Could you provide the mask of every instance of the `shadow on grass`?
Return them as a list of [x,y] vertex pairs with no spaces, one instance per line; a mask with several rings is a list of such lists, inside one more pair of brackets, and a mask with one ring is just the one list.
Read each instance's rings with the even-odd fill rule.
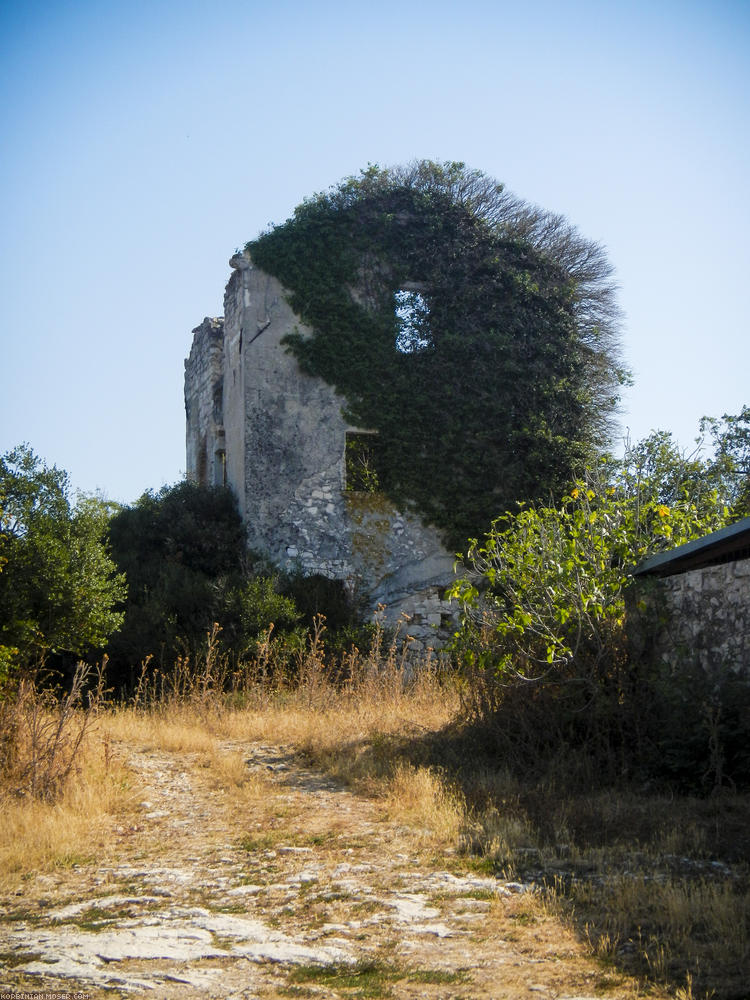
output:
[[706,798],[682,796],[631,785],[603,788],[590,780],[590,771],[580,759],[554,760],[544,773],[521,775],[507,768],[478,729],[453,726],[437,733],[380,736],[338,748],[351,761],[353,784],[387,776],[400,763],[435,769],[466,804],[466,817],[459,850],[499,876],[535,884],[546,906],[568,923],[604,965],[667,986],[684,1000],[750,1000],[750,796],[726,792]]

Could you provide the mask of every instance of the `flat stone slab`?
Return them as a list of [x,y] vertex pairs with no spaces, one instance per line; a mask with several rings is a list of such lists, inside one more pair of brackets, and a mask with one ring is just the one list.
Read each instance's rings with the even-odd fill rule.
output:
[[[133,960],[174,962],[190,980],[189,965],[199,960],[241,957],[256,962],[327,965],[355,961],[350,952],[338,946],[312,946],[271,928],[259,920],[194,908],[187,919],[169,911],[151,915],[147,920],[120,921],[119,925],[92,931],[69,925],[52,928],[19,929],[8,936],[6,946],[9,952],[28,953],[36,956],[32,961],[16,963],[16,969],[29,975],[40,975],[102,983],[120,981],[132,988],[148,985],[147,981],[118,974],[115,963]],[[56,919],[78,915],[93,907],[102,908],[135,901],[128,897],[110,896],[80,904],[74,904],[55,912]]]

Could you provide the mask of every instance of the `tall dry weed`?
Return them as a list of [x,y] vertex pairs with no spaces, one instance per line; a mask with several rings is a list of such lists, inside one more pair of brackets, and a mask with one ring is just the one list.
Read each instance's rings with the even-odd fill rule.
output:
[[7,885],[34,872],[81,863],[95,856],[100,858],[111,841],[112,818],[136,808],[137,790],[131,773],[113,753],[107,738],[89,730],[77,746],[76,767],[62,787],[58,785],[55,801],[42,798],[7,796],[0,810],[0,885]]
[[176,750],[207,749],[212,738],[270,741],[294,745],[323,766],[335,768],[338,757],[340,776],[346,778],[346,759],[362,758],[356,747],[380,741],[384,735],[431,731],[451,721],[458,706],[457,690],[444,664],[431,654],[417,663],[406,645],[393,636],[386,642],[384,632],[376,627],[374,641],[366,654],[355,649],[332,661],[324,650],[325,623],[318,615],[305,647],[296,652],[291,668],[288,661],[281,662],[273,648],[272,625],[258,643],[252,658],[231,668],[217,648],[215,630],[208,636],[205,655],[201,661],[179,660],[173,678],[146,660],[131,705],[120,707],[107,724],[113,737],[137,738],[153,746]]
[[81,662],[77,665],[67,693],[59,694],[48,687],[41,687],[37,673],[21,677],[15,690],[8,692],[0,702],[0,798],[29,796],[51,802],[58,798],[73,772],[78,768],[81,748],[103,702],[106,658],[98,668]]

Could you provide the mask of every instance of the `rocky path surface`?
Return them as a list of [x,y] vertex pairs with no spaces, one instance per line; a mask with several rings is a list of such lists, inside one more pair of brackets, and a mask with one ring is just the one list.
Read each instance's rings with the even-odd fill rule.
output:
[[22,890],[0,901],[0,986],[15,991],[56,990],[98,997],[213,998],[358,997],[573,1000],[633,998],[633,988],[587,959],[572,933],[530,903],[524,887],[477,872],[466,859],[433,850],[415,832],[389,823],[377,802],[358,796],[321,774],[305,768],[289,749],[259,745],[224,745],[223,751],[242,754],[250,790],[217,788],[201,755],[119,747],[138,776],[142,800],[132,825],[116,827],[101,858],[85,860],[67,870],[27,880]]

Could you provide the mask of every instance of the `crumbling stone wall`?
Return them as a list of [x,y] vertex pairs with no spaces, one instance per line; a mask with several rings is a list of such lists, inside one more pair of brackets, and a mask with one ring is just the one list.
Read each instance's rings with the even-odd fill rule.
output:
[[661,578],[641,578],[636,589],[642,612],[652,612],[644,621],[650,621],[657,655],[676,669],[686,661],[698,663],[711,675],[731,671],[750,679],[750,558],[743,558],[721,564],[692,570]]
[[206,319],[193,332],[193,342],[189,357],[185,362],[185,385],[187,468],[192,479],[207,484],[222,483],[224,464],[220,454],[225,451],[225,434],[223,426],[223,342],[224,326],[223,319]]
[[196,330],[185,373],[187,421],[187,474],[194,482],[226,482],[237,494],[246,529],[249,548],[263,554],[281,569],[342,579],[353,594],[363,597],[372,612],[385,605],[382,617],[391,625],[403,614],[409,615],[408,630],[417,645],[440,645],[452,630],[454,609],[441,595],[453,576],[453,557],[444,547],[437,531],[410,513],[397,510],[383,494],[347,490],[345,452],[347,431],[363,430],[348,425],[341,411],[344,401],[328,383],[304,373],[281,341],[290,331],[310,335],[288,304],[278,280],[254,267],[247,254],[238,254],[229,262],[234,270],[226,288],[224,320],[206,319]]

